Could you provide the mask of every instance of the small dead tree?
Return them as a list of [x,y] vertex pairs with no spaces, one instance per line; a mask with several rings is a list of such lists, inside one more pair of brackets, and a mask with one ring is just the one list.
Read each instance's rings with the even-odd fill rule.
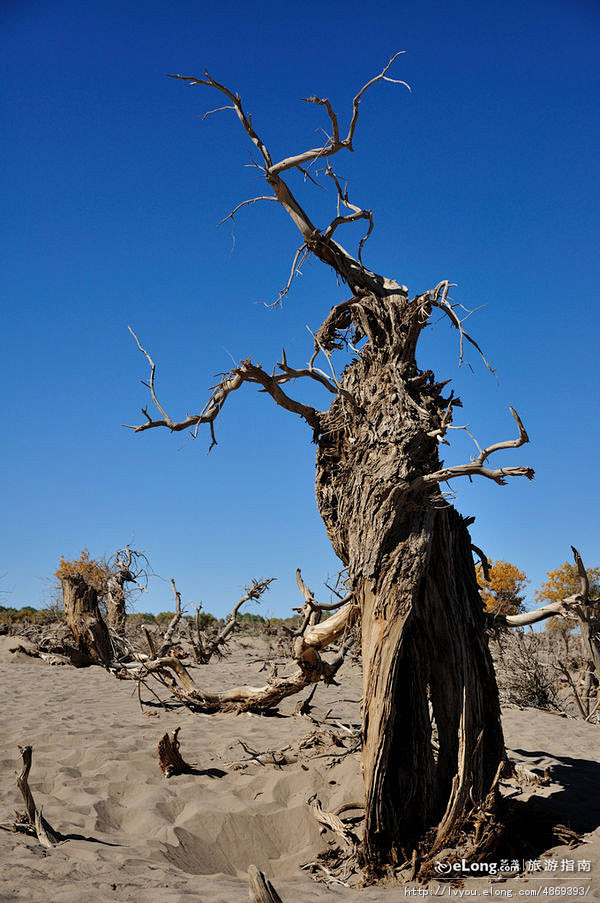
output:
[[62,578],[63,600],[66,622],[75,639],[80,664],[98,664],[109,665],[114,657],[113,650],[108,630],[99,610],[96,588],[87,583],[81,574],[73,574]]
[[107,619],[109,628],[120,638],[125,637],[127,619],[126,604],[127,593],[124,584],[129,583],[143,591],[145,588],[139,579],[145,576],[148,563],[144,554],[126,547],[117,551],[114,557],[114,563],[107,581]]
[[223,627],[215,636],[209,639],[199,627],[199,607],[197,611],[196,625],[197,629],[196,637],[192,639],[197,661],[201,664],[207,664],[214,655],[219,655],[226,645],[231,635],[239,626],[238,614],[242,606],[249,601],[259,601],[261,596],[267,591],[275,578],[268,578],[261,580],[253,579],[249,585],[245,587],[245,595],[238,600],[227,618]]
[[[441,312],[458,332],[460,363],[467,343],[482,352],[466,331],[447,279],[411,298],[405,285],[368,269],[362,256],[373,227],[372,212],[353,203],[330,163],[335,155],[353,150],[361,102],[366,92],[381,83],[406,84],[388,75],[397,53],[378,75],[366,82],[353,98],[348,128],[345,134],[328,98],[312,96],[305,100],[325,110],[331,132],[325,143],[277,161],[257,131],[239,96],[205,72],[201,77],[173,76],[191,86],[207,87],[226,99],[224,109],[233,111],[258,155],[258,166],[271,192],[240,203],[227,218],[234,217],[243,206],[267,199],[280,205],[298,229],[302,240],[276,304],[287,294],[301,263],[309,253],[331,268],[348,291],[313,332],[314,350],[305,366],[292,367],[284,351],[274,370],[265,370],[248,357],[223,377],[201,412],[174,420],[158,400],[155,384],[156,364],[133,334],[150,367],[149,390],[158,415],[143,409],[144,421],[131,429],[141,432],[159,427],[196,434],[207,423],[215,445],[214,423],[231,393],[247,384],[258,385],[279,406],[305,420],[317,445],[316,492],[318,507],[335,552],[348,569],[348,589],[353,599],[320,625],[308,626],[298,638],[296,688],[304,685],[324,646],[320,635],[345,630],[351,612],[360,612],[363,668],[363,753],[366,816],[362,857],[371,875],[416,859],[426,874],[429,861],[447,855],[481,856],[496,843],[500,831],[484,829],[494,821],[496,787],[504,753],[498,696],[474,567],[468,523],[451,505],[439,485],[460,476],[480,476],[502,485],[510,477],[534,477],[527,466],[490,467],[489,458],[498,452],[522,446],[529,438],[515,410],[510,409],[518,430],[516,438],[484,446],[470,462],[447,467],[440,461],[438,444],[447,444],[458,399],[416,362],[417,343],[432,315]],[[287,173],[302,173],[306,181],[317,180],[321,163],[337,197],[337,215],[323,227],[316,226],[286,180]],[[180,673],[176,674],[203,706],[274,700],[290,690],[290,685],[209,698]],[[318,384],[330,396],[330,407],[322,411],[289,395],[283,388],[305,380]],[[344,226],[364,220],[365,234],[354,257],[337,239]],[[338,377],[332,355],[341,348],[354,357]],[[164,663],[156,666],[177,671],[178,665]],[[431,744],[435,730],[440,746]],[[326,369],[316,366],[321,355]]]

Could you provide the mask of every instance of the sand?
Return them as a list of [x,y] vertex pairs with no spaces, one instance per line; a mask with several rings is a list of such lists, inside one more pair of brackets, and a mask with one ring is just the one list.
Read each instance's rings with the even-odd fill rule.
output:
[[[10,823],[22,802],[14,777],[21,765],[17,745],[33,746],[33,764],[29,782],[37,804],[54,829],[69,838],[49,851],[29,836],[1,831],[0,902],[16,901],[178,903],[232,903],[248,899],[247,867],[252,862],[270,876],[284,903],[317,900],[390,903],[406,898],[416,886],[348,888],[317,883],[299,866],[314,859],[333,836],[322,834],[307,802],[316,792],[326,811],[362,798],[358,754],[347,755],[331,766],[331,758],[306,759],[280,767],[253,762],[242,770],[230,765],[247,757],[238,740],[259,751],[293,745],[316,728],[308,718],[292,715],[298,697],[281,706],[285,717],[267,717],[249,714],[196,715],[176,706],[167,711],[144,689],[142,712],[133,683],[119,681],[100,668],[77,669],[51,665],[11,650],[19,640],[0,636],[0,677],[4,698],[3,727],[0,751],[0,823]],[[546,786],[531,785],[520,798],[536,795],[556,820],[585,835],[583,843],[574,849],[558,844],[540,853],[540,866],[554,859],[558,871],[505,879],[469,878],[461,885],[465,896],[557,896],[561,888],[588,888],[587,897],[600,898],[600,765],[598,761],[599,727],[535,710],[506,709],[502,717],[511,756],[552,781]],[[196,681],[208,689],[248,683],[264,684],[265,672],[258,672],[267,650],[261,639],[236,638],[231,657],[193,670]],[[349,662],[340,672],[341,688],[319,686],[314,699],[315,709],[338,733],[359,723],[360,670]],[[195,766],[194,773],[165,780],[158,766],[157,746],[160,735],[179,726],[183,758]],[[431,882],[427,895],[451,895],[450,885]]]

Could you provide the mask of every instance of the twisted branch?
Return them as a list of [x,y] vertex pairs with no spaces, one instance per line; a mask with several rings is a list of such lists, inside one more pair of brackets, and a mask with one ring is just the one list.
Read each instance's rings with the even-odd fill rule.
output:
[[516,411],[511,406],[509,409],[518,426],[519,438],[499,442],[484,448],[476,459],[472,459],[469,464],[458,465],[442,469],[434,473],[417,477],[411,484],[411,488],[415,489],[449,480],[459,476],[465,476],[480,475],[492,480],[501,485],[505,485],[507,477],[524,476],[531,481],[534,476],[534,470],[529,467],[506,467],[493,470],[484,466],[487,459],[494,452],[509,448],[516,448],[528,442],[529,438]]
[[252,363],[251,358],[241,362],[239,366],[224,375],[200,414],[188,415],[182,421],[175,421],[167,413],[158,400],[155,389],[155,376],[156,366],[149,354],[141,345],[133,330],[129,328],[140,350],[146,356],[151,368],[149,383],[142,381],[150,390],[152,400],[163,417],[159,419],[153,419],[146,408],[141,409],[147,421],[137,425],[123,425],[137,433],[162,426],[174,432],[195,428],[193,435],[195,439],[199,424],[208,423],[211,428],[212,441],[209,450],[217,444],[214,432],[214,422],[230,393],[238,389],[245,382],[260,384],[266,392],[271,395],[276,404],[302,417],[317,433],[320,427],[320,413],[314,408],[290,398],[281,388],[279,384],[294,377],[285,374],[278,376],[270,375],[258,365]]
[[[227,109],[233,109],[250,139],[261,155],[264,165],[258,165],[274,192],[274,196],[264,196],[241,203],[226,219],[246,204],[261,199],[278,200],[302,234],[304,247],[324,262],[333,267],[342,279],[352,285],[379,292],[383,290],[384,280],[364,267],[361,260],[364,243],[371,232],[373,224],[371,212],[352,206],[338,184],[338,201],[351,210],[351,214],[343,217],[338,215],[322,233],[316,228],[281,176],[290,169],[297,169],[307,177],[306,166],[322,158],[329,157],[344,149],[352,151],[354,135],[358,120],[360,102],[366,91],[380,80],[409,87],[405,82],[389,77],[387,72],[401,53],[395,53],[380,73],[366,83],[353,98],[351,120],[346,137],[341,139],[338,120],[329,100],[315,96],[304,98],[306,102],[324,106],[331,121],[333,133],[323,145],[283,159],[275,164],[267,147],[254,129],[252,118],[244,109],[240,95],[218,82],[205,70],[202,77],[175,75],[168,76],[183,81],[190,86],[201,85],[211,87],[225,96],[231,104],[208,112],[212,113]],[[355,260],[343,247],[333,240],[332,236],[338,225],[366,218],[370,226],[359,246],[359,260]],[[301,251],[297,252],[288,284],[281,292],[276,305],[289,290]]]

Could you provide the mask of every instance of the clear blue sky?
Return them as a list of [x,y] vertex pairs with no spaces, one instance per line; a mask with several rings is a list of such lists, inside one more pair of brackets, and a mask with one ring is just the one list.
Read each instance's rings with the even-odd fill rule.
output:
[[[194,443],[158,430],[134,436],[120,424],[139,422],[147,367],[126,329],[130,323],[158,363],[157,386],[165,406],[176,419],[203,406],[215,374],[250,355],[269,368],[285,345],[290,362],[301,364],[311,353],[309,333],[346,293],[320,263],[307,264],[280,312],[269,312],[256,301],[272,301],[286,280],[299,237],[276,204],[255,205],[238,215],[234,253],[229,228],[214,226],[238,202],[262,192],[246,138],[232,112],[200,119],[220,98],[165,78],[165,73],[201,74],[203,67],[243,96],[257,128],[276,157],[299,151],[318,142],[325,113],[300,101],[309,94],[327,95],[346,124],[352,96],[398,50],[406,50],[393,71],[413,88],[379,84],[363,99],[353,155],[337,159],[338,173],[351,179],[351,197],[374,210],[376,229],[364,252],[368,266],[421,292],[445,278],[459,284],[453,296],[470,308],[485,305],[469,323],[497,371],[497,380],[470,354],[475,373],[458,369],[456,335],[442,322],[427,336],[420,362],[453,379],[464,403],[463,420],[485,445],[515,435],[507,405],[516,406],[531,436],[531,445],[497,459],[498,463],[534,465],[537,481],[514,480],[504,489],[486,481],[454,481],[459,511],[477,515],[472,537],[491,557],[510,559],[529,574],[532,589],[578,545],[588,565],[600,563],[597,490],[599,285],[600,5],[594,0],[404,2],[296,4],[149,0],[4,0],[0,7],[3,137],[0,188],[3,202],[1,348],[3,400],[1,570],[10,605],[39,604],[61,554],[74,558],[85,545],[97,556],[129,543],[146,551],[157,574],[137,608],[156,611],[171,608],[168,578],[175,577],[185,600],[201,600],[214,614],[225,614],[251,576],[278,577],[259,611],[282,615],[299,602],[293,573],[298,565],[316,593],[337,568],[313,500],[314,449],[308,428],[248,386],[230,398],[217,423],[218,445],[207,458],[207,432]],[[333,216],[334,197],[307,184],[304,202],[321,227]],[[445,462],[463,463],[472,449],[458,437]]]

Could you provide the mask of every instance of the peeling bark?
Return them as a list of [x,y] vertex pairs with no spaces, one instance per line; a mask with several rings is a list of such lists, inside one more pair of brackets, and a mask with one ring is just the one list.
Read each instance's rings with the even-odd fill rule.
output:
[[[356,317],[371,340],[360,357],[346,369],[341,383],[365,413],[363,418],[352,416],[339,397],[331,406],[319,444],[316,485],[319,508],[335,550],[349,569],[350,585],[361,610],[363,667],[363,773],[366,795],[366,822],[362,857],[372,871],[410,860],[414,849],[428,836],[429,851],[437,849],[464,830],[475,807],[487,798],[504,753],[497,689],[484,631],[484,617],[475,576],[469,532],[461,516],[417,478],[440,469],[434,433],[449,405],[431,373],[421,374],[413,358],[419,327],[416,310],[401,292],[382,298],[362,298]],[[434,730],[437,734],[438,750],[431,744]]]

